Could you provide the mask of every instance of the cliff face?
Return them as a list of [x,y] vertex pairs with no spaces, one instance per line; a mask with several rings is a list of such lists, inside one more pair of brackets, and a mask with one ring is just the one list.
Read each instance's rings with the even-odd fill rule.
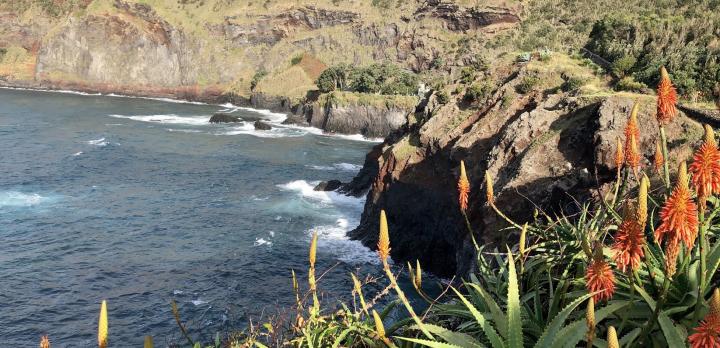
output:
[[[362,2],[339,5],[329,0],[314,1],[310,3],[268,0],[263,4],[232,2],[105,0],[43,2],[24,0],[18,3],[0,4],[0,49],[14,53],[0,56],[0,85],[62,89],[179,98],[215,102],[227,101],[285,112],[295,112],[310,90],[315,89],[314,81],[325,66],[341,63],[359,65],[388,61],[416,70],[427,69],[437,57],[446,57],[452,49],[451,44],[468,34],[482,35],[484,31],[518,23],[517,8],[480,7],[466,8],[450,2],[434,1],[401,2],[391,11]],[[312,107],[313,113],[306,121],[314,125],[324,125],[328,131],[384,136],[405,122],[406,109],[354,106],[336,108]],[[472,52],[460,52],[458,62],[474,60]],[[254,90],[250,90],[254,77],[260,71],[266,72]],[[300,56],[311,62],[300,67],[292,58]]]
[[[512,95],[528,73],[524,68],[515,66],[512,70],[495,72],[502,82],[482,106],[470,112],[463,110],[461,100],[455,99],[444,105],[439,105],[433,95],[424,111],[416,117],[427,119],[376,148],[368,157],[365,170],[351,186],[369,184],[369,192],[360,226],[350,234],[372,248],[377,244],[378,218],[381,209],[387,210],[393,259],[397,261],[420,261],[424,268],[440,275],[466,274],[474,259],[468,232],[457,202],[457,180],[460,160],[464,160],[471,183],[471,191],[468,217],[481,242],[502,244],[509,239],[516,238],[515,231],[502,230],[508,225],[487,206],[483,179],[485,172],[492,174],[497,206],[518,222],[531,220],[535,209],[542,209],[551,216],[562,211],[570,215],[578,209],[577,203],[597,199],[597,188],[604,190],[614,178],[614,155],[616,138],[621,136],[634,99],[621,96],[599,97],[575,97],[567,94],[537,93],[519,95],[509,103],[506,96]],[[676,139],[671,146],[671,159],[688,158],[690,147],[683,144],[697,142],[702,134],[701,125],[682,114],[668,129],[669,138]],[[644,152],[643,165],[649,169],[657,138],[654,98],[641,97],[642,109],[640,124],[647,125],[641,132],[641,148]]]

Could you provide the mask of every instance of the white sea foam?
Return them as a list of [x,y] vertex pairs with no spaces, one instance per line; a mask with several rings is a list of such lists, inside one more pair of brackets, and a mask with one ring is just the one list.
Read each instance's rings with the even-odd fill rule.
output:
[[310,182],[303,180],[297,180],[282,185],[278,185],[278,187],[284,190],[296,192],[300,196],[320,203],[346,206],[344,207],[362,208],[364,203],[364,199],[344,195],[336,192],[320,191],[315,191],[314,187],[321,182],[317,181]]
[[21,192],[15,191],[0,191],[0,208],[7,207],[28,207],[35,206],[41,204],[50,200],[50,198],[42,196],[38,194],[34,193],[29,194]]
[[250,135],[262,138],[272,138],[295,137],[304,136],[307,132],[286,127],[281,127],[271,123],[274,127],[269,130],[256,130],[253,123],[247,122],[242,122],[237,125],[232,127],[229,131],[225,131],[218,133],[221,135]]
[[80,151],[73,154],[73,156],[76,156],[74,157],[82,155],[83,153],[84,152]]
[[196,306],[201,306],[199,305],[207,304],[208,302],[204,300],[197,298],[199,299],[193,300],[192,299],[191,303]]
[[190,133],[199,133],[203,132],[201,130],[191,129],[178,129],[168,128],[167,131],[171,132]]
[[108,145],[108,143],[104,137],[98,139],[86,141],[87,144],[95,146],[103,147],[107,145]]
[[209,125],[210,116],[181,116],[174,114],[145,115],[137,115],[131,116],[125,115],[111,114],[110,117],[126,119],[137,121],[154,123],[169,124],[205,125]]
[[384,138],[367,138],[360,134],[347,135],[343,134],[333,134],[330,136],[333,136],[349,140],[355,141],[359,141],[376,143],[380,143],[384,141]]
[[272,242],[270,242],[266,240],[263,238],[257,238],[253,244],[253,246],[260,246],[265,245],[272,246]]
[[358,225],[359,221],[352,221],[346,218],[338,218],[335,224],[317,226],[307,231],[308,239],[316,231],[318,234],[318,246],[320,250],[331,250],[339,260],[351,264],[361,264],[365,263],[378,264],[379,260],[376,254],[359,241],[349,239],[347,232]]
[[363,166],[361,165],[346,163],[336,163],[331,166],[309,165],[306,166],[310,168],[317,170],[338,170],[343,171],[356,172],[360,170]]
[[352,264],[373,263],[378,263],[378,259],[372,251],[364,246],[358,241],[350,240],[347,235],[348,231],[356,227],[359,223],[358,217],[361,215],[365,199],[346,196],[335,192],[314,191],[314,187],[320,182],[310,182],[303,180],[298,180],[277,186],[283,190],[294,192],[302,199],[307,200],[321,208],[331,208],[324,211],[324,217],[330,216],[335,218],[334,223],[318,225],[308,229],[306,234],[309,239],[314,230],[319,233],[319,247],[323,250],[329,250],[341,261]]

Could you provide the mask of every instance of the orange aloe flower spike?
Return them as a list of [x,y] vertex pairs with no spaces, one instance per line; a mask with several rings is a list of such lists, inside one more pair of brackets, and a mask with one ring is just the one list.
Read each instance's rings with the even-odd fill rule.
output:
[[638,213],[639,209],[629,202],[625,210],[624,218],[615,235],[612,247],[613,255],[613,259],[616,263],[619,269],[623,272],[630,270],[637,270],[639,267],[644,256],[645,237],[643,231],[643,226],[638,219]]
[[609,300],[613,296],[615,289],[615,278],[611,267],[603,258],[601,248],[597,248],[593,257],[593,259],[587,268],[585,277],[587,290],[592,293],[597,292],[593,297],[596,302],[600,302],[604,300]]
[[706,199],[714,193],[720,193],[720,152],[714,138],[714,131],[709,125],[705,125],[705,139],[703,143],[695,153],[691,164],[689,170],[692,175],[692,183],[698,195],[701,208],[704,209]]
[[656,242],[660,243],[666,239],[670,242],[682,241],[690,251],[693,247],[698,231],[698,207],[692,199],[688,184],[688,177],[686,164],[682,162],[679,167],[677,183],[670,196],[665,202],[660,212],[661,224],[655,231],[654,235]]
[[664,66],[660,70],[661,77],[657,89],[657,119],[660,124],[663,125],[670,123],[677,114],[676,104],[677,102],[677,93],[674,86],[673,86],[668,73]]
[[46,335],[41,337],[40,346],[40,348],[51,348],[50,342],[48,336]]
[[466,212],[468,205],[468,198],[470,190],[470,184],[467,177],[465,168],[464,161],[460,161],[460,175],[457,186],[458,186],[459,200],[459,204],[461,211]]

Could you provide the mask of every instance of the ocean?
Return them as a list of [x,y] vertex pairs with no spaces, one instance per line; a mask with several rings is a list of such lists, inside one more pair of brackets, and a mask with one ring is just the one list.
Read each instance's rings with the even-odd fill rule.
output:
[[[209,343],[216,334],[244,328],[251,319],[256,324],[294,301],[290,273],[294,269],[302,282],[307,278],[307,249],[312,231],[319,232],[318,273],[326,272],[319,284],[325,300],[348,299],[353,286],[348,273],[370,274],[379,272],[376,255],[358,242],[348,240],[344,233],[357,226],[365,199],[312,190],[320,180],[339,179],[347,182],[356,174],[373,142],[358,136],[326,136],[316,129],[281,125],[282,114],[227,105],[211,105],[151,99],[5,89],[0,89],[0,340],[2,347],[36,347],[41,335],[49,334],[54,347],[95,347],[99,302],[108,300],[111,347],[141,346],[145,335],[153,335],[157,346],[184,342],[172,316],[170,301],[175,300],[192,337]],[[238,124],[208,124],[209,117],[219,111],[250,119],[261,118],[273,126],[271,131],[256,131],[251,121]]]

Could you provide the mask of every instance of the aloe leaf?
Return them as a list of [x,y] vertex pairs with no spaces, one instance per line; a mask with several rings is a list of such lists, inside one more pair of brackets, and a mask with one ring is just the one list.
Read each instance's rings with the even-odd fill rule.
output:
[[486,305],[489,309],[496,327],[500,335],[507,339],[507,319],[504,313],[496,302],[489,293],[476,283],[470,283],[465,286],[469,286],[477,290],[483,298]]
[[423,345],[428,347],[435,348],[465,348],[460,346],[444,343],[438,342],[422,339],[410,338],[398,337],[399,339]]
[[717,241],[708,254],[706,261],[707,265],[706,272],[706,284],[710,284],[711,279],[717,270],[720,265],[720,241]]
[[440,337],[448,343],[450,344],[459,346],[465,348],[479,348],[484,347],[483,345],[471,336],[467,334],[459,332],[454,332],[440,326],[429,324],[425,324],[426,329],[432,333]]
[[347,336],[352,330],[353,329],[345,329],[336,339],[332,346],[334,348],[336,348],[340,346],[340,345]]
[[563,324],[569,316],[572,311],[579,305],[593,295],[591,294],[587,294],[577,299],[568,305],[559,313],[558,313],[546,327],[540,338],[535,345],[536,348],[540,348],[549,347],[552,342],[556,339],[558,333],[562,327]]
[[[578,342],[580,342],[584,337],[587,331],[587,324],[585,318],[576,321],[566,326],[558,332],[557,338],[554,341],[553,346],[562,346],[568,348],[576,347]],[[595,322],[598,323],[605,319],[616,311],[621,309],[629,305],[630,301],[614,301],[606,306],[596,310],[595,313]]]
[[458,297],[465,305],[471,313],[488,338],[491,344],[495,348],[504,348],[505,346],[501,338],[497,333],[493,327],[479,311],[461,294],[453,287],[451,287]]
[[[658,321],[665,337],[669,347],[686,347],[685,343],[686,335],[674,325],[672,321],[663,310],[659,312]],[[641,288],[636,285],[635,288],[650,306],[651,310],[655,310],[656,302]]]
[[641,332],[641,328],[636,328],[631,331],[622,337],[619,341],[620,346],[625,346],[629,347],[639,335]]
[[523,339],[522,322],[520,304],[520,299],[518,281],[514,260],[512,254],[508,247],[508,264],[509,268],[507,309],[508,327],[508,335],[507,340],[509,348],[523,348]]
[[665,313],[661,311],[658,317],[658,321],[665,337],[667,341],[668,347],[686,347],[685,343],[686,339],[685,334],[678,327],[674,325],[672,321]]

